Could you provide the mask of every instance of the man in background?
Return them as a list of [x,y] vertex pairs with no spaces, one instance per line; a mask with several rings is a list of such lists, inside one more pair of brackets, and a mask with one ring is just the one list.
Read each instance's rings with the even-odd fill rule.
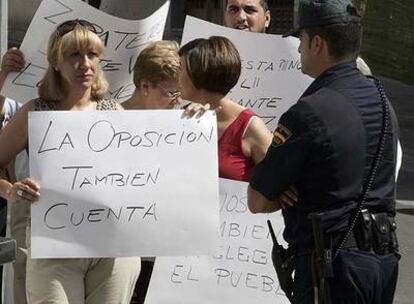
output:
[[228,0],[226,4],[224,15],[224,25],[231,28],[253,32],[264,33],[266,32],[270,24],[271,18],[271,14],[268,8],[267,0]]

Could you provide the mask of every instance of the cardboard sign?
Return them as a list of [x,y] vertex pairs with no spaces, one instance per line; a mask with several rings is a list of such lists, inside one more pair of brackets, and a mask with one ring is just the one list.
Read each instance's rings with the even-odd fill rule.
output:
[[26,65],[23,70],[18,73],[10,73],[2,91],[2,95],[10,97],[20,102],[24,103],[38,96],[37,85],[44,75],[48,65],[46,54],[49,37],[59,24],[67,20],[76,19],[84,19],[94,24],[98,34],[104,42],[106,49],[105,55],[101,62],[101,66],[110,85],[108,97],[121,102],[125,100],[133,94],[135,87],[132,78],[133,68],[139,52],[150,42],[162,39],[170,2],[168,1],[159,9],[146,19],[140,20],[126,20],[109,15],[79,0],[43,0],[38,9],[30,25],[20,48],[25,55]]
[[220,234],[217,246],[210,256],[188,257],[157,257],[146,298],[145,304],[194,304],[233,303],[244,304],[259,303],[264,304],[289,303],[279,285],[271,258],[272,242],[266,221],[270,218],[274,230],[281,242],[281,233],[284,227],[280,212],[272,214],[252,214],[248,211],[246,193],[247,183],[220,179]]
[[206,112],[201,118],[189,118],[179,110],[166,110],[146,111],[111,111],[83,112],[63,111],[29,112],[30,174],[41,186],[41,197],[31,208],[32,258],[104,257],[206,254],[215,246],[218,235],[218,174],[216,117],[213,111]]

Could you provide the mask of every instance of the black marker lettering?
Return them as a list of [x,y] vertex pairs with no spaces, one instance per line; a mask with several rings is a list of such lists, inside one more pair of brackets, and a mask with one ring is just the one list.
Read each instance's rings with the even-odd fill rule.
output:
[[55,14],[44,17],[43,18],[49,22],[55,25],[61,22],[62,21],[55,21],[51,19],[53,18],[67,14],[73,12],[73,9],[67,6],[63,3],[58,0],[54,0],[58,3],[65,8],[67,9],[65,10]]
[[45,224],[49,229],[56,230],[65,228],[67,226],[61,225],[63,226],[53,226],[49,224],[48,219],[49,213],[53,211],[52,210],[60,206],[68,206],[68,204],[64,203],[57,203],[59,204],[55,204],[50,207],[49,207],[44,216],[44,222]]

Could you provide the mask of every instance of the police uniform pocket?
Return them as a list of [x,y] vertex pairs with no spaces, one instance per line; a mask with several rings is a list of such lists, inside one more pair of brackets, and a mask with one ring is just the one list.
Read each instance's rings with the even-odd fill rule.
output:
[[397,225],[395,219],[395,217],[389,217],[390,229],[390,242],[389,246],[390,252],[394,252],[396,255],[399,260],[401,257],[399,253],[399,246],[397,237],[396,233]]
[[373,220],[372,220],[370,212],[366,209],[362,209],[360,215],[359,215],[357,223],[354,229],[354,235],[359,249],[365,251],[370,251],[372,248],[372,228],[373,230],[372,225]]
[[391,236],[391,227],[388,215],[387,213],[377,213],[375,214],[371,214],[373,221],[372,220],[373,225],[372,229],[373,237],[373,248],[376,254],[380,255],[384,255],[390,252]]

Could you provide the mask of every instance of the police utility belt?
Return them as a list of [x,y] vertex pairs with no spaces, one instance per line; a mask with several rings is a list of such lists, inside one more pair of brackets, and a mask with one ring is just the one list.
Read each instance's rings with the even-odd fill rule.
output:
[[[399,247],[396,234],[397,227],[394,216],[390,216],[386,213],[370,213],[367,209],[363,209],[360,214],[358,221],[352,232],[345,240],[340,248],[341,249],[356,248],[363,251],[372,252],[378,255],[383,255],[394,252],[398,253]],[[319,241],[316,237],[315,243],[302,246],[291,246],[290,249],[292,255],[300,256],[313,254],[317,246],[321,250],[330,250],[332,254],[338,250],[341,242],[344,238],[345,233],[341,232],[328,233],[320,231]],[[312,214],[313,217],[318,216],[323,223],[324,213]]]
[[[398,243],[396,233],[396,229],[397,227],[394,216],[390,216],[386,213],[371,213],[366,209],[362,209],[356,225],[353,230],[350,239],[354,236],[356,247],[361,250],[366,251],[372,251],[379,255],[383,255],[394,252],[398,252]],[[350,245],[351,240],[344,242],[343,249]]]
[[[362,209],[359,215],[357,222],[352,231],[342,244],[340,247],[341,242],[344,238],[345,233],[336,232],[334,233],[323,233],[323,243],[318,246],[322,249],[328,249],[335,253],[337,249],[356,248],[363,251],[372,252],[378,255],[384,255],[389,253],[398,252],[399,247],[396,234],[396,229],[397,227],[394,216],[390,216],[386,212],[380,213],[371,213],[366,209]],[[316,244],[314,246],[302,248],[300,247],[294,249],[294,254],[301,255],[311,254],[315,250]],[[323,223],[324,213],[319,213],[318,216]]]

